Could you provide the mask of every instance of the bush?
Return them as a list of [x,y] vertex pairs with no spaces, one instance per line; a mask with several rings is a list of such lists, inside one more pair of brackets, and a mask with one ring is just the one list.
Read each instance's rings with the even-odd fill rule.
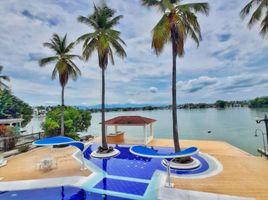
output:
[[23,153],[29,151],[30,147],[29,145],[22,145],[24,146],[20,146],[18,149],[19,153]]
[[0,137],[10,137],[15,136],[16,131],[14,127],[4,126],[6,125],[0,125]]
[[[91,117],[91,115],[89,111],[80,110],[76,108],[72,107],[67,107],[66,105],[64,112],[64,123],[65,135],[71,135],[69,136],[75,139],[78,139],[76,132],[80,132],[87,130],[90,125]],[[61,109],[59,105],[58,107],[56,107],[52,110],[47,113],[46,119],[44,123],[43,124],[43,129],[45,132],[46,136],[53,136],[60,135],[61,114]]]
[[81,140],[80,139],[77,133],[73,132],[74,133],[66,133],[65,136],[68,137],[69,137],[77,141]]
[[31,106],[24,102],[20,99],[13,95],[10,91],[6,90],[2,90],[4,91],[0,91],[0,118],[4,119],[9,118],[23,118],[22,124],[23,128],[25,126],[31,121],[32,117],[33,110]]
[[253,108],[257,108],[268,107],[268,96],[263,96],[265,97],[258,97],[253,100],[250,101],[249,107]]

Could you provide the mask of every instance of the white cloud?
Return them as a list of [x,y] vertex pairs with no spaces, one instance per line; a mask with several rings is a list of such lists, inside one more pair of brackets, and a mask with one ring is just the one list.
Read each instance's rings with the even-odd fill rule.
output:
[[157,93],[158,92],[158,88],[154,87],[150,87],[149,90],[151,93]]
[[[259,96],[267,94],[267,87],[265,75],[268,71],[266,56],[268,43],[263,41],[259,35],[258,25],[248,30],[246,22],[240,19],[239,12],[246,3],[239,0],[230,1],[208,0],[211,8],[209,17],[199,15],[203,39],[198,49],[193,42],[187,40],[185,48],[186,52],[185,57],[177,59],[179,102],[202,101],[212,101],[217,98],[231,98],[246,99],[250,96]],[[0,1],[0,10],[1,14],[0,23],[0,64],[5,67],[4,72],[11,77],[11,85],[14,93],[32,104],[43,104],[48,101],[59,102],[60,98],[60,89],[58,81],[51,81],[50,77],[53,66],[48,66],[44,68],[39,67],[37,61],[40,57],[51,55],[50,51],[42,46],[43,42],[48,41],[53,33],[63,34],[68,33],[68,40],[73,41],[82,34],[91,30],[87,27],[77,22],[77,16],[86,15],[92,10],[92,2],[80,0],[76,1],[32,0],[25,1],[15,0]],[[106,72],[106,97],[107,103],[125,103],[129,102],[148,103],[169,103],[171,95],[170,87],[171,83],[171,48],[169,44],[158,58],[151,49],[151,31],[162,15],[155,9],[142,8],[140,0],[125,1],[121,0],[108,0],[108,4],[117,10],[117,14],[125,15],[118,27],[122,33],[122,37],[127,44],[126,49],[128,57],[124,60],[117,58],[114,67],[110,64]],[[82,77],[75,82],[70,81],[66,93],[66,103],[75,105],[86,104],[99,104],[101,97],[101,76],[96,53],[88,62],[75,61],[82,71]],[[75,48],[74,53],[81,54],[81,44]],[[193,0],[188,0],[183,2],[193,2]],[[154,93],[152,96],[147,93]]]

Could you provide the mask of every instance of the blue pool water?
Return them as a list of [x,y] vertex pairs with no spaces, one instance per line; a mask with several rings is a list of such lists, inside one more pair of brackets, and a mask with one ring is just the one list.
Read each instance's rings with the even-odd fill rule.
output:
[[[120,151],[120,154],[112,158],[104,159],[92,158],[90,155],[92,151],[96,150],[99,145],[98,144],[94,144],[88,147],[84,153],[84,157],[87,159],[86,164],[97,176],[92,176],[80,188],[68,186],[49,188],[27,190],[15,191],[0,191],[0,200],[86,200],[90,199],[97,200],[102,199],[109,200],[140,199],[145,200],[156,199],[156,190],[159,186],[159,174],[156,175],[157,171],[166,171],[166,168],[162,164],[162,159],[158,158],[146,158],[134,155],[129,150],[130,146],[126,145],[111,145]],[[183,175],[192,175],[201,173],[206,171],[209,169],[209,165],[205,159],[198,155],[192,156],[200,161],[201,165],[197,168],[190,170],[176,170],[172,169],[171,173]],[[168,154],[173,152],[173,148],[155,147],[150,147],[154,150],[161,154]]]
[[148,186],[148,184],[146,183],[130,181],[125,180],[121,180],[109,178],[104,178],[93,188],[95,188],[112,191],[137,195],[143,196]]
[[102,199],[109,200],[126,200],[126,198],[117,197],[109,195],[104,195],[96,193],[89,192],[77,187],[63,186],[65,187],[56,187],[52,188],[36,189],[29,190],[13,191],[0,191],[0,199],[3,200],[104,200]]
[[[124,177],[151,180],[152,177],[156,170],[165,171],[167,170],[162,164],[162,159],[158,158],[146,158],[134,155],[129,151],[130,146],[126,145],[112,145],[121,152],[120,154],[114,157],[106,159],[102,159],[94,158],[90,157],[91,152],[95,150],[100,145],[94,144],[87,149],[84,153],[84,157],[93,163],[109,175]],[[209,166],[205,159],[198,155],[193,156],[200,161],[201,165],[197,168],[190,170],[176,170],[172,169],[171,172],[177,174],[183,175],[198,174],[208,170]],[[173,148],[151,147],[156,151],[161,154],[173,153]]]

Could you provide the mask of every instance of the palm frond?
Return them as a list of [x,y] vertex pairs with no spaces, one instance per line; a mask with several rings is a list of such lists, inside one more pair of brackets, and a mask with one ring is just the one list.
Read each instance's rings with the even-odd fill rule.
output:
[[63,57],[67,59],[67,60],[71,60],[77,58],[80,60],[83,60],[82,56],[73,54],[68,54]]
[[112,65],[114,65],[115,64],[113,54],[113,52],[111,48],[109,48],[109,55]]
[[60,50],[59,47],[54,43],[56,42],[48,43],[50,42],[46,42],[42,44],[44,45],[43,46],[48,48],[57,53],[58,54],[60,54]]
[[159,5],[160,2],[157,0],[142,0],[143,5],[150,7],[151,6],[155,6]]
[[77,67],[73,61],[69,60],[68,61],[68,66],[67,64],[68,72],[68,73],[74,81],[76,81],[79,75],[80,76],[81,76],[81,72],[79,68]]
[[91,26],[94,26],[92,27],[97,28],[98,27],[94,20],[92,20],[91,16],[87,17],[83,16],[80,16],[77,18],[78,22]]
[[110,40],[111,44],[115,51],[118,56],[122,58],[125,58],[127,55],[124,49],[120,43],[116,40],[111,40],[111,42]]
[[267,5],[262,2],[258,7],[253,13],[248,23],[248,27],[251,28],[253,24],[254,25],[257,21],[259,21],[262,15],[264,8],[265,10],[268,6],[268,3]]
[[94,33],[87,33],[79,37],[77,40],[78,43],[83,41],[88,40],[95,38],[96,38],[98,33],[96,32],[92,32]]
[[164,15],[162,17],[155,27],[154,26],[153,32],[152,43],[152,47],[155,51],[155,52],[158,56],[162,51],[164,47],[164,46],[170,39],[170,28],[168,16]]
[[44,58],[39,60],[39,65],[42,67],[53,62],[57,61],[58,60],[58,56],[52,56],[50,57]]
[[107,29],[111,28],[119,23],[119,20],[123,18],[123,15],[120,15],[115,17],[107,23],[106,28],[109,28]]
[[93,52],[97,47],[96,44],[97,46],[97,41],[94,39],[93,39],[87,43],[84,43],[83,52],[82,54],[86,61],[87,61],[92,54]]
[[71,42],[69,45],[68,44],[66,48],[65,46],[64,53],[69,53],[75,46],[75,42]]
[[51,79],[54,80],[56,79],[58,72],[57,67],[55,66],[52,72]]
[[207,3],[190,3],[186,4],[183,4],[176,7],[176,9],[177,9],[183,13],[184,12],[190,11],[195,13],[199,13],[207,15],[209,14],[209,4]]
[[268,36],[267,33],[268,35],[268,12],[267,14],[264,18],[261,23],[261,28],[262,26],[260,33],[262,36],[263,37],[264,37]]
[[241,10],[240,15],[242,19],[246,17],[250,12],[252,8],[254,5],[258,5],[262,0],[252,0]]

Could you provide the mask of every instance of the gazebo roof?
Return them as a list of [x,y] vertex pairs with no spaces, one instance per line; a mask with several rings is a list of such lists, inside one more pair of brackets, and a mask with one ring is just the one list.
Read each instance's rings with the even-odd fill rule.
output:
[[143,125],[152,123],[156,121],[155,119],[148,118],[140,116],[120,116],[113,118],[106,121],[105,120],[105,125]]

